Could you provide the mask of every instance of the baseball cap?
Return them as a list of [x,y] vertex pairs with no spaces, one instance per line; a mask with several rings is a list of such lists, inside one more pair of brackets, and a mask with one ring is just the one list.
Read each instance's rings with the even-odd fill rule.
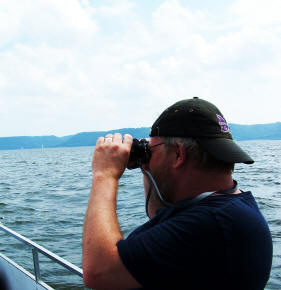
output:
[[211,103],[198,97],[193,97],[195,98],[182,100],[167,108],[158,118],[151,127],[150,136],[171,137],[191,137],[195,138],[201,147],[206,151],[219,160],[229,163],[240,163],[251,164],[255,162],[238,144],[234,142],[230,129],[224,117],[217,107]]

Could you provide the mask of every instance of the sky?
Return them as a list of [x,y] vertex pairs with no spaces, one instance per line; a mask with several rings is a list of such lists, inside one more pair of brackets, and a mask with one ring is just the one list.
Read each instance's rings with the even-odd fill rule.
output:
[[163,110],[177,101],[197,96],[213,103],[220,109],[229,123],[244,124],[261,124],[281,121],[281,0],[168,0],[164,1],[152,0],[0,0],[0,137],[53,135],[63,136],[84,132],[108,130],[122,128],[150,127]]

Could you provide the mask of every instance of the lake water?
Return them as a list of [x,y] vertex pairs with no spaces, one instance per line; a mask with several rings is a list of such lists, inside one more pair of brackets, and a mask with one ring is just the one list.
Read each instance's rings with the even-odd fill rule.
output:
[[[34,241],[81,268],[81,255],[82,229],[91,183],[91,162],[93,147],[77,147],[75,148],[37,149],[26,150],[0,151],[0,216],[3,224]],[[251,190],[256,198],[260,208],[268,222],[272,233],[274,248],[274,255],[271,276],[266,289],[281,289],[281,141],[249,141],[239,142],[240,146],[249,152],[256,162],[252,165],[236,165],[234,176],[242,190]],[[144,201],[141,174],[139,170],[126,170],[120,181],[118,199],[118,216],[121,228],[126,237],[133,229],[147,220],[144,208]],[[43,256],[39,254],[42,280],[56,289],[85,289],[81,278],[71,274],[60,266],[51,262]],[[31,250],[0,231],[0,251],[33,273],[33,266]]]

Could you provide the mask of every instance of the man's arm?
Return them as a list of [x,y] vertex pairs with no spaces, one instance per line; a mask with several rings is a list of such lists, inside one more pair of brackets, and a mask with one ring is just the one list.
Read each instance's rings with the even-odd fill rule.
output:
[[118,133],[109,138],[100,137],[97,142],[92,162],[93,172],[93,178],[89,201],[84,223],[83,244],[83,276],[84,282],[87,287],[98,289],[124,289],[141,287],[139,284],[128,271],[123,264],[119,256],[116,243],[123,238],[120,229],[117,218],[116,209],[116,201],[118,186],[118,181],[125,169],[127,164],[132,143],[132,137],[129,135],[125,135],[122,142],[122,136]]

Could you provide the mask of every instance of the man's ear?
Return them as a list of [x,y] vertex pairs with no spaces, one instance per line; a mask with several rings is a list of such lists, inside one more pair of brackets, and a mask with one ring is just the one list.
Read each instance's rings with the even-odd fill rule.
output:
[[174,160],[173,167],[176,168],[180,167],[181,166],[185,163],[187,155],[186,152],[185,148],[180,144],[177,143],[175,146],[176,146],[175,158]]

